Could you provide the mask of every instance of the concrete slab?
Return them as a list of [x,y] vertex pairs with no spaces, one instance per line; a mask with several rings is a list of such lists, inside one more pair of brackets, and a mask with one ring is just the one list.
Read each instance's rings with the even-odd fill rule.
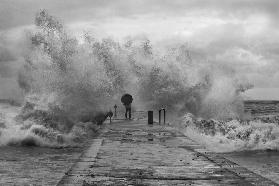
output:
[[214,153],[207,150],[175,129],[168,126],[156,125],[148,126],[145,121],[137,120],[139,121],[126,121],[114,123],[106,126],[106,128],[99,138],[94,140],[90,148],[83,154],[78,162],[67,172],[58,185],[116,185],[219,185],[278,185],[271,181],[260,176]]

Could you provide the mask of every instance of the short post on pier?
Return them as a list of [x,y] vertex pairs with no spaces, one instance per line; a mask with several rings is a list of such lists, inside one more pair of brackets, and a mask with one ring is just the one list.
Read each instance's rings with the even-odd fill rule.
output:
[[165,108],[161,108],[160,110],[159,108],[159,124],[161,124],[161,120],[162,110],[164,115],[163,118],[164,125],[166,122],[166,109]]
[[161,124],[161,108],[159,111],[159,124]]
[[148,111],[148,124],[151,125],[153,124],[153,111]]
[[117,105],[115,103],[114,107],[115,111],[114,113],[114,117],[117,118]]
[[166,124],[166,109],[165,108],[163,109],[164,113],[164,124]]

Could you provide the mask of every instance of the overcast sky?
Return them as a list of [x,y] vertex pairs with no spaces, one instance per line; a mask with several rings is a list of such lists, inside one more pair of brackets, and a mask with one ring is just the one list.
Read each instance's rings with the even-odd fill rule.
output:
[[[237,66],[237,70],[242,73],[246,73],[249,80],[254,84],[257,89],[262,88],[273,88],[272,92],[279,87],[279,75],[278,71],[279,67],[279,35],[278,31],[279,25],[279,0],[46,0],[42,1],[36,0],[0,0],[0,74],[3,76],[4,69],[3,64],[7,61],[15,61],[12,54],[8,57],[2,53],[7,54],[10,46],[6,46],[8,40],[12,40],[14,44],[21,36],[21,31],[32,26],[34,22],[34,15],[41,9],[47,9],[49,13],[60,19],[68,28],[72,32],[77,35],[85,31],[90,31],[98,37],[106,37],[108,36],[120,39],[126,36],[146,35],[155,43],[188,42],[190,46],[205,55],[208,60],[217,61]],[[279,100],[279,92],[275,92],[274,96],[278,96]]]

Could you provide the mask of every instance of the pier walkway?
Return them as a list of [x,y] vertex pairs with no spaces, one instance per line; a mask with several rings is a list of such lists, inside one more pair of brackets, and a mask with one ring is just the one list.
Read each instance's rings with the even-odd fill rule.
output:
[[131,121],[119,120],[105,126],[103,132],[98,138],[93,140],[92,144],[82,155],[79,160],[65,175],[58,184],[60,186],[68,186],[81,185],[86,186],[93,185],[100,186],[104,185],[121,186],[130,185],[147,186],[152,185],[156,186],[161,185],[239,185],[247,186],[252,185],[259,185],[263,186],[270,185],[277,185],[277,184],[254,173],[226,159],[215,153],[209,151],[171,127],[162,125],[154,124],[149,126],[145,120]]

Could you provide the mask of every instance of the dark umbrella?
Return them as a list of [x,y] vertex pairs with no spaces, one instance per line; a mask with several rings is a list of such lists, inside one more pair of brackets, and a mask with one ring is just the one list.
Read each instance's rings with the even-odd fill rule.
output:
[[128,104],[132,103],[133,99],[131,95],[129,94],[124,94],[121,98],[121,102],[125,105],[130,105]]

